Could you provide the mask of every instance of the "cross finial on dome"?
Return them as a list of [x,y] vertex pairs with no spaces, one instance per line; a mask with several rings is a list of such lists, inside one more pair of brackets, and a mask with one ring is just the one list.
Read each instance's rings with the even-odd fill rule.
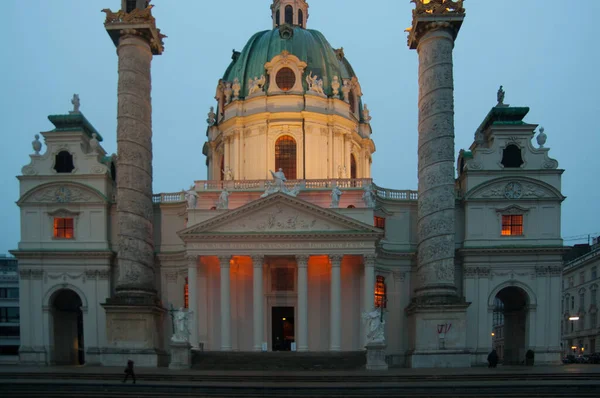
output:
[[298,26],[302,28],[306,28],[306,24],[308,17],[308,5],[307,0],[273,0],[273,4],[271,5],[273,24],[273,28],[286,24],[294,26]]

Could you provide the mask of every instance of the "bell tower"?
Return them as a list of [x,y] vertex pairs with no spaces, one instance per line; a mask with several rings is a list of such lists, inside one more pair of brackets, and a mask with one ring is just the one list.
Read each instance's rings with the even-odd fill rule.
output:
[[294,26],[298,26],[305,29],[308,17],[308,4],[306,0],[273,0],[272,7],[271,5],[273,24],[273,28],[275,28],[285,24]]

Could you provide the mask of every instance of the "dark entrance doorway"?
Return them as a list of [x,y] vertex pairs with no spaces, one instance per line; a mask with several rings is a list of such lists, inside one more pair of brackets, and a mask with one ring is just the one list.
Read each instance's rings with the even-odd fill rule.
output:
[[294,324],[294,307],[272,307],[272,347],[273,351],[291,351],[291,346],[294,341],[295,343]]
[[494,325],[495,334],[494,338],[502,347],[499,353],[501,360],[505,365],[516,365],[524,363],[528,344],[527,337],[528,297],[524,290],[516,286],[510,286],[501,290],[496,296],[496,300],[495,311],[500,315],[501,323]]
[[53,362],[58,365],[82,365],[85,363],[84,346],[82,302],[79,296],[73,291],[69,289],[63,289],[55,293],[52,301],[53,339],[54,349]]

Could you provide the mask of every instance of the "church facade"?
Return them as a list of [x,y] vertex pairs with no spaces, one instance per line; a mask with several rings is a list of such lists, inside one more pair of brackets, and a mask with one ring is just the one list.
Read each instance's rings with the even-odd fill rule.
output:
[[216,104],[208,113],[205,153],[208,175],[183,192],[152,193],[152,140],[150,96],[151,59],[163,53],[163,38],[146,1],[123,1],[122,11],[107,11],[105,26],[119,54],[117,155],[106,155],[101,135],[79,110],[79,100],[76,96],[69,114],[48,116],[55,129],[42,133],[45,149],[36,134],[30,159],[20,175],[21,238],[16,251],[20,267],[21,333],[20,362],[34,364],[91,364],[120,365],[133,358],[141,366],[166,365],[172,326],[169,310],[183,307],[190,311],[189,344],[193,351],[229,351],[354,352],[363,350],[368,339],[363,314],[378,309],[385,320],[386,361],[391,365],[415,367],[477,366],[485,362],[491,350],[494,312],[504,313],[504,363],[521,363],[529,349],[535,352],[537,365],[560,363],[560,297],[563,244],[560,233],[562,171],[545,146],[546,134],[534,124],[524,121],[529,108],[504,105],[504,91],[476,131],[472,145],[454,158],[452,49],[466,13],[460,1],[417,1],[408,43],[419,55],[419,190],[381,188],[371,177],[372,154],[376,151],[369,112],[359,80],[341,48],[333,48],[319,31],[307,29],[308,5],[306,0],[273,0],[271,29],[253,35],[241,52],[234,52],[229,66],[216,84]]

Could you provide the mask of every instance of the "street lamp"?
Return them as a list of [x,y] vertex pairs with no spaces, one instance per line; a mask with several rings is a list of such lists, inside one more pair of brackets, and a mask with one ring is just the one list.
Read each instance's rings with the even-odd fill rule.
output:
[[579,316],[572,316],[568,318],[570,321],[575,321],[579,320]]

